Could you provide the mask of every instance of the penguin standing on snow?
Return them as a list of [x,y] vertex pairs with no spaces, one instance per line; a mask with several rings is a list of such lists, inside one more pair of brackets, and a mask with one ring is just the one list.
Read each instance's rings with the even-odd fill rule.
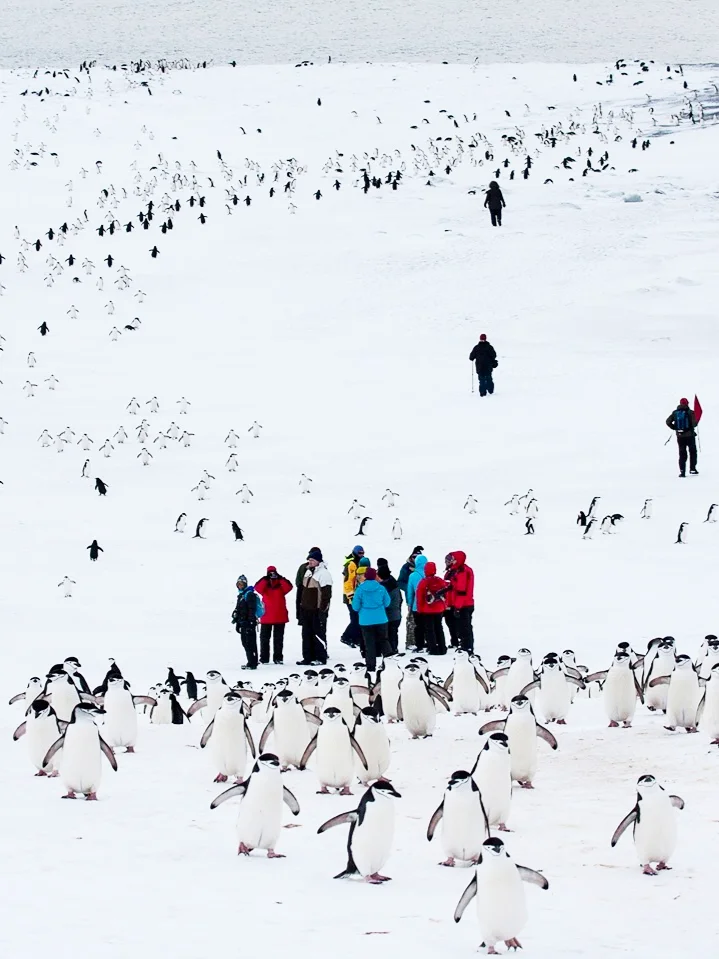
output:
[[303,473],[300,480],[299,484],[302,495],[311,493],[310,485],[313,481]]
[[597,521],[595,518],[591,518],[586,524],[584,529],[583,538],[588,540],[593,538],[597,528]]
[[387,488],[382,498],[382,501],[385,502],[388,508],[394,508],[396,498],[400,495]]
[[643,519],[650,519],[652,515],[652,505],[653,501],[652,498],[646,498],[639,517]]
[[107,492],[107,484],[100,478],[96,476],[95,483],[95,488],[100,496],[105,496]]
[[86,549],[90,551],[90,561],[97,561],[99,556],[99,552],[104,552],[103,548],[99,546],[96,538]]
[[533,518],[526,518],[525,525],[525,535],[534,535],[535,531],[535,527]]
[[682,522],[679,527],[675,544],[686,544],[686,527],[688,526],[688,522]]
[[359,803],[357,809],[335,816],[319,827],[318,835],[336,826],[349,823],[350,827],[347,843],[348,860],[346,868],[333,878],[363,877],[370,884],[379,884],[389,881],[391,877],[381,875],[379,871],[385,864],[390,855],[394,834],[394,822],[395,818],[394,801],[402,797],[389,781],[381,780],[368,788]]
[[438,825],[442,821],[442,843],[447,857],[440,865],[453,868],[457,861],[477,863],[481,852],[482,839],[490,834],[486,813],[479,790],[469,772],[460,770],[453,773],[446,788],[443,800],[431,818],[427,832],[428,842],[432,840]]
[[233,533],[235,537],[235,541],[243,541],[244,537],[243,532],[236,522],[233,519],[231,522],[231,528]]
[[468,904],[476,897],[479,926],[483,941],[481,945],[491,955],[497,955],[495,945],[502,940],[509,950],[522,948],[517,936],[527,922],[527,912],[522,882],[533,883],[543,890],[548,889],[548,881],[541,873],[514,863],[501,840],[497,838],[489,838],[484,841],[475,874],[462,895],[454,913],[454,922],[459,922]]
[[193,538],[204,538],[202,535],[202,530],[205,522],[209,521],[208,518],[201,518],[197,524],[195,533]]
[[709,508],[706,518],[704,522],[709,523],[716,523],[719,518],[719,505],[713,503]]
[[175,530],[173,531],[183,533],[185,529],[187,520],[187,514],[183,511],[178,517],[176,521]]
[[519,494],[513,494],[510,501],[505,502],[505,506],[509,507],[509,515],[516,515],[518,512],[518,508]]
[[476,514],[477,500],[470,494],[467,499],[464,505],[463,509],[468,511],[469,514],[472,515]]
[[[680,797],[668,794],[652,775],[643,775],[637,781],[637,801],[634,807],[621,822],[612,836],[611,847],[615,846],[628,827],[633,824],[633,834],[636,850],[644,875],[656,875],[658,871],[669,869],[667,862],[676,848],[677,830],[673,808],[683,810],[685,803]],[[656,862],[656,869],[651,864]]]
[[400,540],[402,536],[402,527],[399,518],[396,518],[393,524],[392,531],[392,535],[394,540]]
[[101,759],[104,754],[114,771],[117,771],[117,763],[112,749],[101,736],[94,719],[94,714],[98,712],[98,707],[90,703],[78,703],[74,708],[69,722],[64,732],[48,750],[43,762],[43,769],[49,765],[58,751],[63,750],[58,765],[60,775],[68,793],[62,798],[75,799],[77,793],[82,793],[88,801],[97,799],[97,792],[101,779]]
[[61,735],[61,729],[55,711],[44,698],[36,698],[31,701],[26,713],[26,719],[18,726],[13,735],[13,742],[25,737],[26,746],[31,761],[36,768],[35,776],[40,777],[47,776],[53,778],[59,775],[52,760],[49,765],[45,765],[45,759],[49,749]]
[[355,535],[360,536],[366,535],[366,525],[373,518],[367,516],[362,519],[360,523],[360,527],[358,531]]
[[295,816],[299,814],[300,808],[296,798],[290,790],[282,784],[279,759],[276,755],[263,752],[256,761],[251,774],[244,783],[233,785],[222,793],[211,803],[210,808],[214,809],[232,797],[241,797],[242,801],[237,820],[238,855],[249,855],[256,848],[267,850],[267,858],[285,858],[274,850],[281,833],[282,823],[282,806],[285,802]]
[[586,519],[587,525],[592,519],[596,519],[596,513],[598,508],[598,504],[601,497],[596,495],[591,501],[589,508],[586,514]]

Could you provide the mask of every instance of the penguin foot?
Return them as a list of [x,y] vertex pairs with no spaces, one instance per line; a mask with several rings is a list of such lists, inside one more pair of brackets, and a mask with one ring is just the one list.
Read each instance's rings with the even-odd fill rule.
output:
[[49,774],[49,778],[56,778],[60,775],[59,774],[58,770],[54,770]]
[[77,798],[75,792],[73,791],[68,791],[68,793],[61,798],[66,799],[73,799],[73,800]]
[[135,752],[134,746],[130,746],[126,747],[125,752],[127,754],[134,754]]
[[375,884],[385,883],[383,882],[391,881],[391,877],[384,876],[378,873],[374,873],[367,877],[366,877],[368,882]]
[[609,724],[609,728],[618,728],[619,724],[618,722],[612,720]]
[[534,788],[533,784],[529,781],[519,781],[519,786],[524,789],[534,789]]
[[685,727],[687,733],[696,733],[699,731],[698,730],[696,726],[692,726],[690,727]]
[[330,793],[329,789],[325,786],[324,786],[319,790],[318,790],[316,794],[321,795],[325,795],[330,794]]
[[656,707],[652,706],[649,706],[647,707],[649,711],[654,712],[656,711]]
[[566,719],[558,719],[557,718],[556,723],[562,725],[566,725]]
[[451,856],[444,861],[439,863],[439,865],[447,867],[455,867],[455,858]]
[[486,947],[486,943],[485,945],[484,942],[480,948],[487,948],[487,954],[490,955],[498,955],[497,951],[496,950],[493,946]]
[[98,801],[98,797],[94,791],[90,792],[85,795],[85,800],[88,801]]
[[647,875],[651,875],[653,876],[657,874],[650,864],[643,865],[643,874]]
[[249,856],[252,851],[252,848],[243,843],[240,843],[238,849],[238,855],[242,855]]
[[718,738],[711,741],[711,745],[719,745],[719,738]]
[[674,726],[665,726],[664,728],[669,731],[675,731],[676,727]]
[[664,871],[671,870],[672,867],[669,867],[665,862],[661,861],[656,865],[656,870],[659,871]]
[[497,829],[498,827],[498,831],[505,832],[511,832],[511,830],[507,827],[505,823],[499,823]]
[[44,771],[42,770],[38,770],[40,771],[36,772],[35,777],[47,777],[48,774]]
[[273,850],[271,849],[267,851],[267,859],[273,859],[286,858],[286,856],[282,854],[278,854]]
[[228,778],[228,776],[224,774],[220,773],[218,773],[214,780],[215,783],[222,783],[227,782]]
[[509,950],[516,950],[522,948],[521,943],[515,938],[511,938],[513,939],[505,940],[505,944]]
[[354,795],[353,794],[350,789],[349,786],[345,786],[340,790],[339,795],[344,796]]
[[623,728],[630,728],[633,726],[632,725],[631,721],[624,721],[623,724]]
[[288,766],[282,766],[281,768],[281,772],[284,773],[290,771],[290,767]]

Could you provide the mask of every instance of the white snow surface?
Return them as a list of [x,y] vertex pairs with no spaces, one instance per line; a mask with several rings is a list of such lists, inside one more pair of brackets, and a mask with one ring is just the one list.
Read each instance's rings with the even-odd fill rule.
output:
[[[331,657],[354,661],[338,640],[347,618],[339,598],[342,559],[358,539],[348,508],[355,496],[373,519],[363,543],[369,557],[386,556],[396,574],[415,542],[440,566],[447,551],[464,548],[477,576],[476,648],[487,665],[524,645],[541,654],[572,647],[591,670],[607,668],[618,640],[642,650],[652,635],[674,634],[679,651],[695,654],[704,634],[717,631],[717,526],[702,523],[717,491],[717,215],[714,67],[684,67],[684,74],[630,64],[624,72],[609,66],[356,66],[223,68],[132,76],[100,69],[67,78],[27,72],[0,73],[0,347],[0,480],[2,616],[5,653],[0,690],[6,700],[52,664],[74,654],[95,686],[114,656],[137,694],[163,679],[168,665],[201,676],[212,667],[235,681],[244,658],[230,619],[239,572],[254,582],[271,562],[292,579],[311,545],[321,546],[337,586],[328,630]],[[479,941],[473,905],[457,927],[451,916],[471,872],[439,868],[441,846],[424,835],[451,771],[474,764],[483,717],[440,716],[434,738],[410,742],[402,725],[393,726],[391,779],[400,793],[395,850],[384,871],[394,880],[380,888],[330,878],[345,865],[345,830],[315,835],[320,823],[353,805],[351,798],[317,796],[314,771],[285,775],[301,806],[297,829],[282,831],[279,860],[236,858],[233,803],[210,813],[214,770],[198,746],[204,725],[151,727],[142,717],[137,755],[120,755],[117,775],[105,763],[98,804],[62,802],[59,780],[34,779],[22,743],[10,739],[24,712],[21,704],[3,709],[0,754],[5,809],[0,832],[7,870],[0,953],[13,957],[68,956],[89,948],[100,959],[171,952],[175,959],[270,948],[323,957],[473,955]],[[547,874],[548,892],[527,886],[530,920],[520,939],[531,957],[674,955],[705,950],[715,896],[717,758],[704,735],[672,734],[640,706],[633,730],[608,729],[599,699],[577,700],[553,754],[541,743],[536,790],[515,792],[507,844],[515,860]],[[641,876],[628,835],[611,851],[611,832],[634,803],[636,778],[647,771],[685,799],[674,869],[655,878]],[[697,393],[705,410],[699,476],[680,481],[664,421],[680,397]],[[498,349],[497,392],[484,400],[470,390],[469,350],[483,331]],[[575,517],[598,494],[601,510],[627,517],[616,534],[583,542]],[[491,229],[481,195],[498,166],[507,206],[502,229]],[[531,487],[540,504],[534,537],[502,504]],[[295,670],[300,631],[289,624],[284,668],[266,667],[252,676],[257,685]],[[404,168],[399,188],[361,190],[361,167],[381,176]],[[194,434],[191,447],[151,445],[172,420]],[[61,455],[36,441],[45,427],[54,437],[67,426],[77,434]],[[135,430],[144,415],[150,422],[151,465],[141,466]],[[130,438],[105,460],[97,449],[122,423]],[[183,203],[170,233],[160,233],[167,199]],[[227,472],[229,429],[239,433],[238,472]],[[190,492],[206,470],[216,478],[202,503]],[[113,219],[137,228],[99,237],[95,229]],[[146,232],[136,217],[152,198],[157,215]],[[581,175],[591,146],[593,167],[608,150],[607,170]],[[71,227],[63,245],[44,236],[65,222]],[[387,486],[401,494],[394,511],[380,503]],[[92,564],[85,548],[95,537],[106,551]],[[198,518],[208,517],[204,541],[191,538]],[[245,481],[255,495],[248,505],[234,495]],[[189,196],[206,197],[204,226]],[[470,492],[480,504],[474,517],[461,509]],[[76,581],[71,599],[57,585],[66,574]],[[638,518],[646,497],[655,501],[652,520]],[[452,669],[449,656],[431,665],[442,678]],[[75,443],[86,431],[96,444],[87,454]],[[678,525],[689,521],[687,544],[675,545]],[[555,125],[555,148],[535,136]],[[309,496],[299,493],[302,472],[314,480]],[[405,530],[399,543],[390,538],[396,515]],[[182,511],[189,515],[185,534],[172,532]],[[233,542],[231,518],[245,531],[245,542]],[[283,192],[291,157],[297,185]],[[92,488],[96,475],[109,484],[106,498]],[[138,417],[125,411],[132,396],[143,406]],[[226,188],[240,200],[228,215]],[[524,141],[513,153],[503,135]],[[79,476],[89,456],[91,480]]]

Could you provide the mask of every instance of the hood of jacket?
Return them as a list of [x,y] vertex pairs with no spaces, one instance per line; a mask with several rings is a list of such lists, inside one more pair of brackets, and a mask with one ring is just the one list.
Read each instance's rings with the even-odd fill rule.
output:
[[387,591],[383,585],[376,580],[365,580],[358,588],[358,593],[361,589],[361,598],[363,607],[368,609],[377,608],[384,608]]
[[466,553],[462,551],[453,551],[451,555],[454,557],[455,563],[454,565],[458,567],[465,565],[466,561]]
[[415,572],[421,575],[425,575],[425,568],[428,562],[427,558],[423,555],[418,555],[415,560]]
[[436,564],[433,562],[426,562],[423,571],[424,577],[429,578],[436,576],[437,572]]

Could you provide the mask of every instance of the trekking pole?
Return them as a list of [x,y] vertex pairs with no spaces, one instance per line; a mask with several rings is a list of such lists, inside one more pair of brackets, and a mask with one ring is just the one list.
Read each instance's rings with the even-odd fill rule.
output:
[[672,438],[671,435],[670,435],[666,442],[662,445],[666,446],[669,443]]
[[701,445],[700,438],[698,432],[696,432],[697,443],[699,452],[701,452]]
[[470,366],[471,378],[471,392],[474,393],[474,368],[471,364]]

